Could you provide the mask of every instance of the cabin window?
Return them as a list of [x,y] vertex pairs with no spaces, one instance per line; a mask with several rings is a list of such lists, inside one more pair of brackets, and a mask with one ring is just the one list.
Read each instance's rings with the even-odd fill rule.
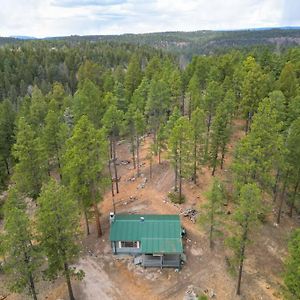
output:
[[138,248],[138,242],[136,241],[122,241],[119,243],[119,247],[122,248]]

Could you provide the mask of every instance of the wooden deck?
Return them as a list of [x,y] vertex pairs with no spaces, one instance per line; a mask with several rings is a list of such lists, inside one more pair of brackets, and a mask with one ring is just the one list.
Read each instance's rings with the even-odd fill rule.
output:
[[144,267],[159,267],[163,268],[166,267],[179,268],[180,266],[180,256],[176,254],[172,255],[165,255],[159,256],[147,255],[143,254],[142,256],[142,260],[141,265]]

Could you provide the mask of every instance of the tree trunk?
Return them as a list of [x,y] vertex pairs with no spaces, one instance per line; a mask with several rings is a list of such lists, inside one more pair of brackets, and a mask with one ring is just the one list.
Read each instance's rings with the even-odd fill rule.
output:
[[212,204],[211,210],[212,209],[211,213],[210,228],[209,241],[210,249],[213,249],[213,238],[214,222],[214,205]]
[[31,294],[34,300],[37,300],[37,294],[35,288],[35,286],[32,274],[31,273],[29,274],[30,288]]
[[98,238],[100,238],[102,235],[102,231],[100,221],[100,216],[97,204],[95,201],[95,199],[93,204],[95,216],[96,221],[96,225]]
[[135,149],[134,138],[135,137],[131,136],[131,147],[132,157],[133,165],[134,169],[136,169],[136,165],[135,154]]
[[158,163],[161,164],[161,150],[159,146],[158,149]]
[[223,144],[221,158],[220,167],[221,171],[223,169],[225,157],[225,152],[226,146],[224,145]]
[[276,219],[277,224],[280,224],[280,220],[281,216],[282,208],[284,200],[284,197],[286,189],[287,184],[288,174],[286,174],[286,175],[283,186],[282,190],[281,195],[280,201],[279,208],[277,216],[277,221]]
[[196,136],[194,139],[194,163],[193,178],[194,184],[198,183],[197,182],[197,149]]
[[177,192],[178,190],[178,164],[177,160],[178,161],[177,155],[176,153],[175,160],[175,169],[174,167],[175,173],[175,178],[174,187],[174,191]]
[[290,207],[289,216],[292,217],[293,213],[293,209],[295,204],[295,200],[299,185],[299,179],[298,179],[294,187],[294,189],[291,204],[290,202]]
[[113,163],[114,167],[115,179],[116,188],[116,192],[119,193],[118,177],[116,162],[116,145],[115,136],[113,139]]
[[89,225],[88,217],[86,208],[84,206],[84,216],[86,227],[86,231],[88,236],[90,234],[90,230]]
[[280,171],[281,170],[277,169],[276,177],[274,186],[273,187],[273,203],[275,203],[277,198],[278,186],[278,184],[280,176]]
[[206,142],[205,143],[205,159],[207,159],[208,152],[209,138],[210,134],[211,120],[212,117],[211,114],[209,114],[207,124]]
[[7,175],[9,176],[10,174],[9,164],[7,159],[4,159],[5,164],[6,168]]
[[65,261],[64,266],[65,276],[68,288],[69,298],[71,300],[75,300],[75,297],[74,297],[72,288],[71,283],[70,277],[68,264]]
[[140,177],[140,166],[139,151],[139,138],[137,134],[136,139],[136,147],[137,145],[136,149],[137,165],[137,177]]
[[249,119],[247,116],[245,127],[245,134],[247,135],[249,128]]
[[218,155],[218,151],[216,149],[216,152],[213,158],[213,165],[212,174],[210,175],[214,176],[215,174],[217,162]]
[[250,129],[252,118],[252,112],[248,112],[247,119],[246,119],[245,134],[249,134],[247,133],[251,130]]
[[[29,278],[28,276],[29,284],[29,290],[34,300],[37,300],[36,289],[35,291],[35,286],[31,270],[30,269],[29,262],[30,264],[31,257],[27,254],[26,249],[23,253],[24,257],[24,262],[26,266],[27,270],[29,273]],[[30,244],[32,248],[31,240],[30,243]]]
[[110,152],[109,150],[111,160],[113,157],[113,144],[112,137],[110,137],[110,142],[109,147],[110,145]]
[[180,146],[179,161],[179,202],[181,205],[182,197],[182,161],[181,152],[181,148],[182,146],[180,141]]
[[57,157],[58,169],[59,173],[60,181],[62,181],[62,176],[61,165],[60,160],[58,155]]
[[247,239],[248,235],[248,217],[246,217],[245,223],[244,230],[241,243],[240,255],[239,270],[237,288],[237,295],[240,295],[241,286],[241,282],[242,276],[244,259],[246,244]]
[[49,177],[51,177],[50,166],[49,159],[47,162],[47,167],[48,165],[47,169],[47,173]]
[[179,106],[181,111],[181,115],[184,116],[185,106],[185,99],[184,95],[181,95],[180,100],[181,101],[180,106]]
[[111,190],[112,196],[113,198],[115,194],[114,193],[114,188],[112,175],[111,168],[111,161],[109,158],[108,166],[110,179],[111,185]]

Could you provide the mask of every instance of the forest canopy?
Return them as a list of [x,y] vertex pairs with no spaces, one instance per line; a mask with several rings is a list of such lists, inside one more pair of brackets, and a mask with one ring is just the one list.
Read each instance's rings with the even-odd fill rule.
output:
[[[141,177],[140,164],[141,141],[146,134],[150,140],[148,158],[152,167],[153,157],[157,157],[160,165],[163,158],[169,161],[174,173],[174,187],[168,198],[180,205],[185,201],[185,182],[199,184],[201,168],[208,168],[213,179],[223,168],[228,156],[235,121],[239,120],[244,133],[233,150],[226,184],[215,178],[208,196],[208,205],[203,207],[209,217],[202,220],[209,229],[209,243],[212,250],[224,213],[222,200],[228,193],[234,210],[228,222],[236,225],[227,232],[226,244],[231,254],[230,265],[238,276],[237,294],[240,294],[244,262],[247,257],[247,248],[255,230],[265,219],[271,205],[275,224],[282,223],[283,207],[288,207],[288,216],[300,213],[300,47],[272,51],[269,47],[252,47],[241,50],[233,49],[209,55],[194,55],[186,65],[181,64],[180,55],[147,46],[111,41],[103,42],[78,39],[74,38],[46,41],[28,41],[17,44],[8,44],[0,48],[0,188],[8,191],[8,199],[0,209],[6,231],[0,244],[0,252],[8,259],[7,269],[11,283],[15,281],[14,263],[22,275],[11,289],[20,293],[27,289],[36,300],[35,282],[44,266],[47,281],[64,275],[71,300],[73,296],[71,277],[82,279],[84,273],[69,266],[79,257],[80,215],[84,219],[86,235],[90,234],[90,215],[93,214],[98,238],[103,235],[98,204],[110,188],[113,196],[119,192],[120,179],[117,152],[118,143],[122,138],[128,142],[137,179]],[[299,231],[292,235],[286,262],[285,280],[288,292],[293,297],[299,297],[299,274],[294,272],[294,266],[299,269]],[[28,215],[26,208],[28,196],[37,205],[36,219]],[[17,258],[23,255],[29,255],[24,261]],[[15,256],[14,242],[18,247]],[[15,215],[21,215],[17,223]]]

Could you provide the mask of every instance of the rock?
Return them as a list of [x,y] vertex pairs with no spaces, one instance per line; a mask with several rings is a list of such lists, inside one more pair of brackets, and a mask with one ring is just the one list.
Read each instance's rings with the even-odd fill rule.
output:
[[137,189],[141,189],[145,188],[145,184],[143,183],[142,183],[138,185]]
[[194,289],[193,285],[189,285],[191,286],[188,286],[187,291],[186,289],[185,295],[183,299],[184,300],[197,300],[198,298],[194,290]]
[[216,296],[216,294],[213,289],[211,289],[208,294],[209,297],[211,298],[215,298]]

